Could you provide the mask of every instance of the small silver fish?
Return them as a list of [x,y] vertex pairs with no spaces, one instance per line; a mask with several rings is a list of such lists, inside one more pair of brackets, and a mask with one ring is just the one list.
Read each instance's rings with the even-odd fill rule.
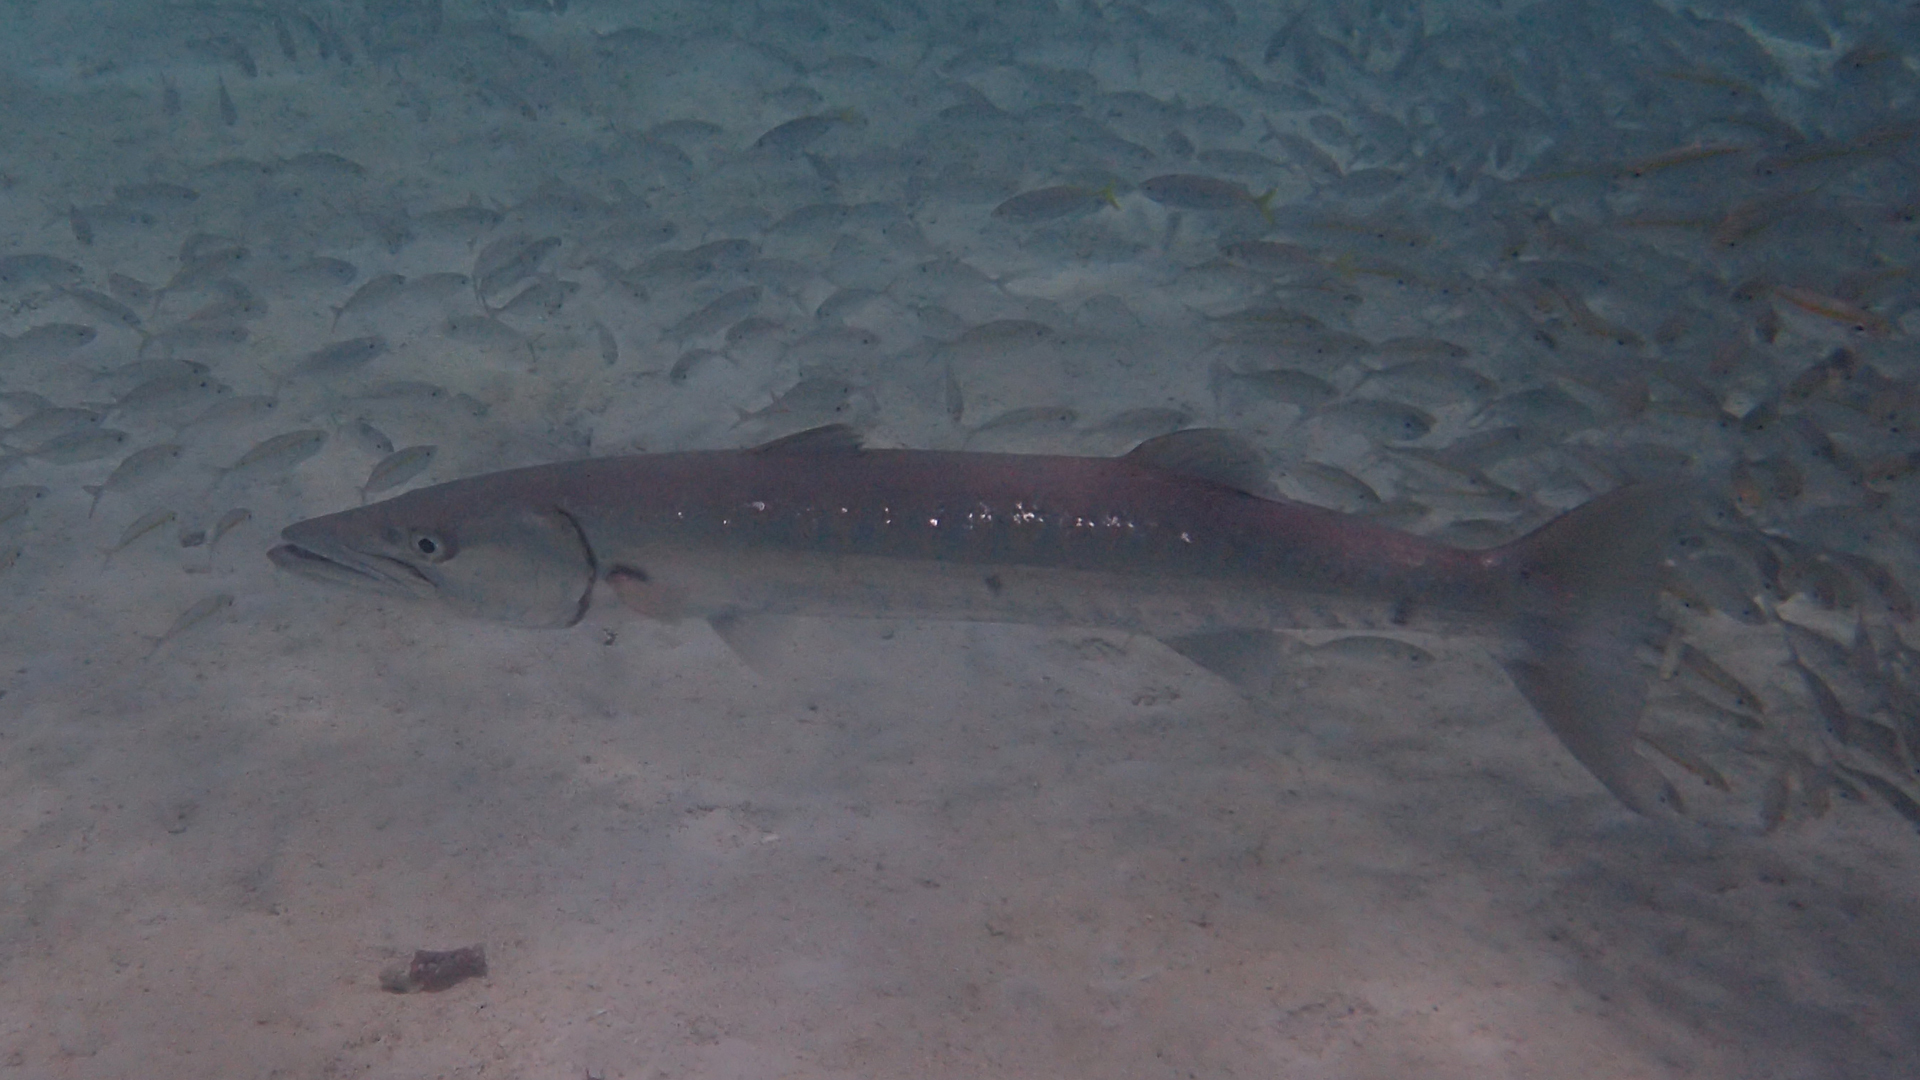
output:
[[149,416],[187,408],[204,408],[231,393],[231,387],[208,376],[189,373],[158,375],[137,385],[115,401],[111,414],[118,416],[133,414]]
[[220,295],[187,316],[188,322],[224,322],[264,318],[270,308],[267,302],[245,286],[229,280],[211,282],[208,288]]
[[223,238],[210,238],[216,241],[190,258],[183,257],[182,266],[167,283],[164,290],[173,291],[199,286],[217,287],[217,283],[238,271],[250,256],[250,250],[242,244],[225,242]]
[[138,331],[143,327],[143,320],[138,314],[125,304],[111,296],[90,289],[69,287],[61,290],[67,295],[82,304],[105,315],[122,326]]
[[1557,387],[1543,386],[1503,396],[1490,403],[1476,419],[1475,423],[1507,424],[1552,430],[1562,436],[1592,426],[1596,418],[1593,410]]
[[960,348],[996,347],[1051,340],[1059,335],[1053,327],[1036,320],[1013,318],[992,320],[970,327],[957,338],[953,345]]
[[361,400],[372,401],[441,401],[448,397],[447,389],[436,384],[412,380],[393,380],[378,384],[358,396]]
[[93,517],[102,496],[110,492],[124,492],[136,489],[152,481],[179,461],[184,449],[180,444],[167,443],[151,446],[131,454],[120,463],[99,486],[91,489],[93,497],[88,516]]
[[32,327],[13,338],[0,338],[0,362],[37,362],[61,358],[95,340],[98,331],[93,327],[82,324],[52,323]]
[[1554,434],[1538,428],[1524,428],[1517,426],[1501,426],[1475,432],[1454,441],[1443,448],[1406,450],[1408,454],[1437,465],[1458,470],[1483,470],[1501,461],[1535,451],[1559,441]]
[[378,428],[367,418],[363,416],[358,418],[344,430],[349,438],[356,444],[367,451],[383,456],[393,453],[395,448],[390,437]]
[[1383,340],[1375,346],[1376,354],[1389,361],[1410,360],[1440,360],[1461,361],[1472,355],[1470,350],[1453,342],[1438,338],[1418,336],[1403,336]]
[[490,314],[453,315],[440,325],[442,334],[449,339],[464,344],[486,347],[513,348],[530,347],[530,342],[523,334]]
[[807,376],[777,396],[771,404],[752,412],[736,409],[738,416],[737,425],[758,421],[773,421],[808,426],[832,421],[846,421],[860,414],[864,405],[872,400],[871,392],[844,380],[821,376]]
[[556,317],[572,296],[578,293],[581,287],[578,282],[564,280],[548,275],[544,275],[495,309],[501,315],[530,320],[547,320]]
[[45,499],[50,493],[50,488],[38,485],[15,485],[0,488],[0,523],[7,522],[28,512],[32,505]]
[[130,437],[127,432],[111,429],[77,431],[55,437],[29,452],[31,456],[55,465],[81,464],[113,455],[123,447]]
[[369,495],[385,491],[405,483],[422,473],[431,463],[437,451],[437,447],[433,445],[415,445],[395,451],[375,464],[361,490],[363,500]]
[[1222,244],[1222,254],[1234,261],[1262,273],[1287,274],[1322,269],[1319,254],[1311,249],[1288,242],[1264,240],[1243,240]]
[[1640,738],[1644,744],[1686,771],[1693,774],[1708,786],[1723,792],[1731,790],[1731,785],[1725,776],[1692,747],[1687,739],[1678,732],[1656,729],[1641,732]]
[[1735,715],[1753,718],[1763,717],[1765,710],[1764,700],[1700,649],[1684,642],[1679,649],[1673,673],[1675,685],[1714,706]]
[[1346,430],[1357,433],[1374,442],[1410,442],[1424,437],[1436,423],[1432,416],[1414,407],[1379,399],[1355,399],[1329,405],[1314,413],[1314,418],[1331,422]]
[[0,257],[0,288],[17,289],[43,285],[80,285],[85,279],[85,270],[73,262],[50,255],[39,253],[21,253]]
[[310,352],[294,365],[291,373],[297,376],[331,377],[355,370],[388,352],[388,341],[377,334],[330,343]]
[[666,329],[664,334],[668,339],[677,341],[704,336],[717,332],[748,314],[758,305],[762,295],[761,287],[750,285],[734,289],[715,298],[699,309],[685,316]]
[[356,179],[366,176],[366,167],[342,155],[328,151],[309,151],[279,160],[274,171],[279,173],[304,175],[335,179]]
[[155,292],[153,288],[140,280],[118,272],[109,274],[108,281],[109,289],[113,295],[126,304],[142,306],[151,305],[155,299]]
[[1235,339],[1269,340],[1278,335],[1309,335],[1329,332],[1323,320],[1293,307],[1265,300],[1247,307],[1207,316],[1206,320],[1214,332]]
[[965,413],[965,394],[955,375],[951,363],[944,366],[943,394],[945,410],[950,421],[956,425],[961,424]]
[[1169,174],[1151,178],[1141,183],[1140,191],[1153,201],[1176,209],[1210,211],[1231,211],[1250,207],[1270,216],[1270,205],[1278,189],[1270,189],[1265,194],[1256,196],[1241,184],[1211,177],[1188,174]]
[[394,272],[370,278],[359,287],[340,305],[334,308],[334,321],[336,325],[341,317],[348,315],[363,315],[392,302],[403,293],[407,278]]
[[295,281],[320,285],[331,285],[343,287],[351,283],[358,275],[358,268],[352,263],[342,259],[326,256],[313,256],[287,270],[288,277]]
[[483,418],[489,414],[491,407],[488,403],[464,392],[456,392],[448,399],[451,405],[469,417],[476,419]]
[[754,315],[742,320],[729,327],[723,336],[728,355],[737,360],[750,355],[770,359],[777,355],[776,350],[792,340],[797,332],[793,326],[782,320]]
[[1765,585],[1752,565],[1743,566],[1723,552],[1706,551],[1676,562],[1666,588],[1691,606],[1720,612],[1745,624],[1755,626],[1765,625],[1769,620],[1767,612],[1755,598],[1764,595]]
[[843,369],[875,359],[884,341],[877,333],[860,327],[841,326],[817,329],[795,340],[788,346],[783,358],[784,362],[806,370],[817,368],[830,370]]
[[418,276],[407,281],[402,295],[406,301],[446,306],[473,289],[473,280],[469,275],[456,272],[436,272]]
[[1226,148],[1210,148],[1198,152],[1196,159],[1199,163],[1219,172],[1236,175],[1263,177],[1278,174],[1285,169],[1280,163],[1255,152]]
[[1379,396],[1402,401],[1418,406],[1437,408],[1458,403],[1480,404],[1497,392],[1497,383],[1456,361],[1437,358],[1406,360],[1372,373],[1355,390],[1361,396]]
[[1103,207],[1119,208],[1113,185],[1095,189],[1074,185],[1056,185],[1015,195],[998,204],[991,213],[992,217],[1016,224],[1036,224],[1094,213]]
[[251,519],[252,515],[249,509],[242,507],[230,509],[220,517],[210,531],[208,545],[217,544],[220,539],[235,528]]
[[31,415],[54,407],[50,399],[33,391],[13,390],[0,392],[0,405],[24,415]]
[[483,248],[477,257],[471,276],[476,297],[485,305],[487,298],[534,275],[547,255],[560,247],[563,241],[555,235],[537,239],[524,233],[497,240]]
[[200,350],[215,350],[244,344],[251,336],[247,326],[237,323],[209,322],[200,323],[188,322],[151,334],[143,341],[138,355],[145,357],[150,349],[158,349],[162,356],[172,356],[175,350],[187,349]]
[[257,444],[221,473],[222,481],[237,474],[256,475],[286,471],[318,453],[324,446],[328,437],[326,432],[318,429],[303,429],[272,437]]
[[708,360],[722,355],[715,350],[697,348],[683,352],[669,369],[668,376],[670,382],[677,385],[685,383],[691,376],[696,367]]
[[274,414],[279,406],[278,398],[268,395],[245,395],[228,398],[211,405],[185,426],[189,428],[243,423]]
[[251,511],[243,507],[229,509],[208,529],[193,533],[194,542],[189,544],[186,534],[182,538],[182,547],[195,546],[204,543],[207,550],[207,561],[200,569],[188,568],[190,573],[206,573],[212,571],[218,543],[226,535],[252,518]]
[[1334,400],[1339,392],[1326,381],[1306,372],[1288,368],[1273,368],[1262,370],[1247,371],[1221,370],[1218,377],[1222,389],[1235,388],[1259,397],[1284,403],[1305,410],[1311,410]]
[[753,149],[788,154],[802,151],[837,127],[863,123],[858,113],[850,109],[833,113],[803,116],[777,125],[760,136],[753,144]]
[[[250,512],[243,509],[229,510],[211,530],[205,528],[193,529],[182,523],[178,533],[178,540],[181,548],[190,548],[205,545],[209,546],[207,570],[211,570],[212,560],[212,546],[225,532],[241,522],[251,517]],[[206,571],[189,568],[189,573]]]
[[440,210],[428,211],[413,218],[416,229],[424,235],[449,239],[472,241],[500,223],[504,216],[500,211],[476,204],[469,204]]
[[595,331],[600,357],[605,365],[612,366],[617,365],[619,358],[619,350],[617,341],[612,331],[602,323],[596,320],[592,325]]
[[171,508],[161,508],[149,512],[138,518],[124,529],[117,542],[104,553],[109,556],[119,553],[140,538],[175,520],[178,514]]
[[1270,119],[1265,119],[1266,131],[1259,142],[1276,142],[1290,158],[1292,163],[1317,181],[1325,182],[1337,180],[1344,175],[1344,170],[1335,159],[1311,140],[1297,134],[1278,130]]
[[1069,406],[1051,405],[1018,408],[1001,413],[978,425],[969,432],[970,437],[991,434],[1021,431],[1065,431],[1078,421],[1078,412]]
[[1297,460],[1285,464],[1278,470],[1280,491],[1310,504],[1347,513],[1367,513],[1377,510],[1381,504],[1379,494],[1368,484],[1344,470],[1323,463],[1306,460]]
[[216,593],[197,602],[178,617],[164,634],[155,640],[147,655],[148,660],[162,647],[182,634],[231,607],[235,598],[229,593]]
[[90,408],[49,406],[37,410],[4,433],[5,441],[15,445],[36,446],[61,436],[96,429],[103,421],[103,414]]

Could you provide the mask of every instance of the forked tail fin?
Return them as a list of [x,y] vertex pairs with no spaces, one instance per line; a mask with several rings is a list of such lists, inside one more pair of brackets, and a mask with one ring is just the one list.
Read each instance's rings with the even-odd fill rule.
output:
[[1607,493],[1488,555],[1511,595],[1509,639],[1499,659],[1514,683],[1576,759],[1629,808],[1651,817],[1681,812],[1680,796],[1664,776],[1634,748],[1647,693],[1648,671],[1635,658],[1636,647],[1657,631],[1656,596],[1660,565],[1684,502],[1681,489],[1668,485],[1639,485]]

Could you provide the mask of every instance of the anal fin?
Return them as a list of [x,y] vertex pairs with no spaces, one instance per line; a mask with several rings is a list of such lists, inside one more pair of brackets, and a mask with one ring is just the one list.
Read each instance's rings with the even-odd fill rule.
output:
[[1248,630],[1226,630],[1160,639],[1170,648],[1195,664],[1224,679],[1252,697],[1271,697],[1291,643],[1288,635],[1270,631]]
[[769,675],[790,667],[796,651],[796,644],[801,638],[800,628],[804,620],[789,616],[722,614],[708,618],[708,624],[748,668],[761,675]]

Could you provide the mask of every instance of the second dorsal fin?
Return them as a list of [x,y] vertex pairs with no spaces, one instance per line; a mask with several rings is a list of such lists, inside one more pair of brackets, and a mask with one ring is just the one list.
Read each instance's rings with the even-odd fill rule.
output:
[[856,452],[862,448],[862,435],[847,424],[830,424],[793,433],[750,448],[750,452],[758,454],[812,454]]
[[1270,496],[1273,490],[1265,460],[1258,450],[1235,435],[1219,429],[1188,429],[1146,440],[1124,455],[1125,460],[1205,480],[1254,495]]

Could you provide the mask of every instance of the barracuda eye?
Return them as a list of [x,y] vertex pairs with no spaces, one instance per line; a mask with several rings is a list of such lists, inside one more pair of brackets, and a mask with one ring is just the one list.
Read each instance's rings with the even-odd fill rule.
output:
[[416,529],[409,532],[407,543],[409,550],[424,561],[430,563],[443,563],[452,558],[456,552],[456,547],[451,538],[444,534],[426,530]]

